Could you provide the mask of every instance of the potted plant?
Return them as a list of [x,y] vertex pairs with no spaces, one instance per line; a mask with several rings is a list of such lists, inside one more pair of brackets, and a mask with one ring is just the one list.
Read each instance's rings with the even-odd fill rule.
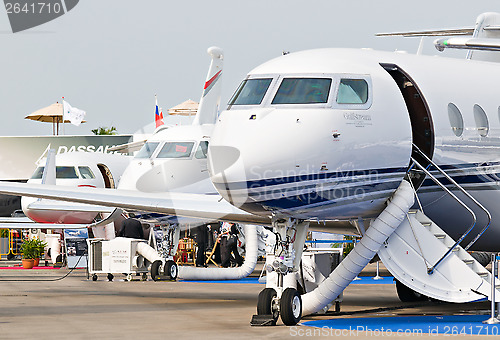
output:
[[22,244],[20,249],[22,254],[22,262],[23,268],[28,269],[32,269],[34,265],[34,260],[36,256],[37,252],[36,248],[36,244],[33,239],[26,239]]
[[39,264],[40,259],[44,253],[45,248],[47,245],[47,243],[37,238],[33,238],[32,241],[34,245],[35,251],[34,266],[38,266]]

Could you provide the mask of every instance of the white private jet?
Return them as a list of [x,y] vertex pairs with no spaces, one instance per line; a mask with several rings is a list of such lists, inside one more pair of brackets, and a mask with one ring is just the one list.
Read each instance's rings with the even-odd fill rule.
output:
[[[438,48],[466,48],[472,51],[465,60],[367,50],[337,49],[319,49],[288,54],[267,62],[251,71],[230,100],[227,110],[221,113],[210,140],[208,156],[210,178],[221,196],[183,193],[139,193],[125,190],[83,189],[78,192],[65,188],[7,183],[0,184],[0,193],[26,195],[179,215],[272,225],[279,237],[273,254],[268,255],[268,277],[276,276],[259,295],[257,313],[277,321],[278,314],[286,325],[296,324],[302,315],[314,313],[328,306],[377,253],[394,276],[406,286],[429,297],[451,302],[469,302],[490,296],[490,273],[467,253],[467,249],[499,251],[500,216],[497,209],[500,157],[500,122],[498,117],[497,80],[500,75],[499,54],[500,42],[494,38],[499,30],[500,14],[486,13],[479,17],[471,39],[435,42]],[[356,233],[363,236],[357,246],[318,288],[301,296],[297,293],[295,275],[309,225],[339,233]],[[416,195],[419,209],[411,210]]]
[[[116,188],[123,173],[133,157],[117,154],[110,154],[79,152],[72,152],[55,156],[55,173],[46,178],[44,182],[46,184],[75,187],[108,188]],[[109,208],[77,204],[64,203],[64,207],[59,201],[32,198],[24,196],[21,201],[23,212],[33,221],[39,223],[80,224],[92,224],[99,212],[111,212]],[[37,167],[28,183],[41,184],[46,163]]]
[[[49,175],[47,179],[43,180],[44,184],[55,184],[63,186],[123,189],[137,190],[145,192],[166,192],[170,191],[193,192],[205,194],[216,194],[215,189],[209,178],[206,161],[209,139],[218,114],[220,95],[223,56],[222,50],[216,47],[210,47],[208,52],[212,60],[197,114],[192,124],[188,126],[176,126],[162,125],[145,141],[131,143],[123,146],[114,147],[112,151],[133,148],[139,150],[135,157],[113,154],[100,154],[80,152],[66,153],[55,157],[55,174]],[[22,210],[32,221],[42,223],[73,224],[91,224],[99,212],[110,213],[112,209],[102,206],[62,203],[52,200],[44,200],[28,197],[22,197]],[[35,171],[28,183],[41,184],[46,166],[42,163]],[[48,161],[42,158],[41,163]]]

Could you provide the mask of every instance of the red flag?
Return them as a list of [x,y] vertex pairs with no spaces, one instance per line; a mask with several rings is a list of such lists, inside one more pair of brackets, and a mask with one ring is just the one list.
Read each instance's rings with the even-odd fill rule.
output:
[[187,152],[187,146],[177,145],[176,146],[176,152],[180,152],[183,153]]

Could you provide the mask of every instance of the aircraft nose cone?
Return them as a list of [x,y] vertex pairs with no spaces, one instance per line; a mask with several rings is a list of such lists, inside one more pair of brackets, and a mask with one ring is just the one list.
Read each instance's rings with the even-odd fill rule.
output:
[[224,175],[224,172],[232,166],[239,160],[240,156],[240,152],[237,148],[230,146],[209,146],[209,150],[210,156],[209,160],[210,164],[210,172],[213,179],[221,180]]
[[225,146],[215,145],[213,146],[209,146],[209,168],[211,179],[217,190],[225,199],[234,205],[239,207],[245,202],[247,198],[245,194],[234,195],[232,190],[237,182],[245,181],[246,170],[242,159],[240,150],[238,148],[231,146]]

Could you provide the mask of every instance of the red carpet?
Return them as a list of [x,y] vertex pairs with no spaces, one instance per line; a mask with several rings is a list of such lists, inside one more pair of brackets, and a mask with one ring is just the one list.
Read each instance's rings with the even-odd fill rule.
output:
[[[34,267],[31,269],[27,269],[25,270],[30,270],[34,269],[37,270],[54,269],[60,269],[62,268],[46,267]],[[25,269],[21,266],[23,265],[18,265],[20,266],[10,267],[0,267],[0,270],[7,269],[20,269],[24,270]]]

